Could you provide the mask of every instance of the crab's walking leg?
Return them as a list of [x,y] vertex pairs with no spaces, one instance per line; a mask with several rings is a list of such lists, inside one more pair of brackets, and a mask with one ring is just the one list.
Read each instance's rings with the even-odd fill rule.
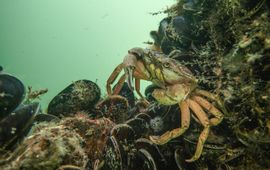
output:
[[200,121],[204,127],[204,128],[199,137],[195,153],[193,157],[185,161],[190,162],[192,162],[198,159],[201,155],[203,148],[203,146],[208,136],[210,128],[210,122],[206,114],[203,110],[199,104],[194,101],[190,99],[187,99],[188,104],[191,109]]
[[216,101],[223,113],[223,114],[228,115],[227,109],[224,107],[224,103],[222,101],[219,97],[220,96],[218,96],[214,94],[204,90],[197,89],[196,88],[195,93],[210,99],[214,101]]
[[210,124],[215,126],[221,122],[223,118],[223,114],[215,107],[209,102],[203,98],[199,96],[193,96],[192,99],[198,103],[200,105],[207,110],[213,115],[216,117],[211,119],[210,120]]
[[144,97],[141,93],[140,90],[140,79],[139,78],[135,78],[135,89],[137,93],[140,97],[146,106],[148,106],[150,104]]
[[209,92],[204,90],[197,89],[196,88],[195,93],[206,97],[210,99],[218,102],[219,105],[220,103],[218,97],[212,93]]
[[135,89],[137,93],[140,97],[140,98],[144,98],[140,91],[140,79],[136,78],[135,79]]
[[150,138],[153,143],[160,144],[164,144],[168,142],[168,141],[181,135],[187,130],[190,124],[190,111],[187,102],[183,101],[179,104],[181,111],[181,127],[179,128],[173,129],[172,131],[168,131],[162,135],[160,136],[150,136]]
[[123,86],[126,79],[126,75],[124,75],[126,74],[122,75],[116,85],[114,90],[113,95],[119,94],[119,93],[121,90]]
[[114,70],[110,76],[107,81],[106,87],[108,95],[111,95],[112,94],[111,85],[115,80],[122,70],[123,68],[123,63],[122,63],[118,65]]

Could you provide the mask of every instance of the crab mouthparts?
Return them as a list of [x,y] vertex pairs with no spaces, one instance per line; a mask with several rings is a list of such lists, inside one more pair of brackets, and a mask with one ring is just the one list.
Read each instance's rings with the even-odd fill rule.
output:
[[133,72],[134,68],[130,67],[129,67],[125,69],[125,71],[127,75],[126,79],[127,77],[127,83],[129,88],[133,91],[134,90],[134,86],[132,85],[134,85],[133,78]]

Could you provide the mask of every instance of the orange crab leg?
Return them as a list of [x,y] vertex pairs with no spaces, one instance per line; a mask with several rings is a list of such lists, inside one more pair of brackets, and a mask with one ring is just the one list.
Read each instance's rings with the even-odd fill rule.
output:
[[116,79],[118,75],[119,75],[123,68],[123,63],[122,63],[118,65],[114,70],[110,76],[107,81],[106,87],[108,95],[111,95],[112,94],[111,85]]
[[178,137],[184,133],[188,128],[190,124],[190,111],[187,102],[183,101],[179,104],[181,111],[181,127],[179,128],[173,129],[172,131],[168,131],[162,135],[160,136],[150,136],[150,139],[153,143],[161,145],[166,143],[170,140],[174,138]]
[[227,110],[225,109],[227,108],[225,108],[223,103],[219,97],[220,96],[218,96],[214,94],[204,90],[197,89],[196,88],[195,93],[208,98],[214,101],[216,101],[222,111],[225,115],[228,114]]
[[126,79],[126,74],[122,75],[116,85],[114,90],[113,95],[115,95],[119,94],[119,93],[121,90],[123,86]]
[[212,100],[216,100],[217,98],[217,96],[212,93],[209,92],[204,90],[196,89],[195,92],[196,93],[201,95],[207,97]]
[[144,103],[145,106],[148,106],[150,104],[144,97],[141,93],[140,90],[140,79],[139,78],[135,78],[135,89],[137,93],[140,97],[141,98],[143,103]]
[[223,114],[215,107],[209,102],[203,98],[199,96],[193,96],[192,99],[198,103],[200,105],[207,110],[213,115],[216,117],[211,119],[210,120],[211,125],[215,125],[214,126],[218,124],[222,121],[223,117]]
[[194,113],[200,121],[204,127],[204,128],[199,137],[195,153],[193,157],[189,159],[185,160],[188,162],[192,162],[198,159],[201,155],[203,148],[203,146],[209,134],[210,128],[210,122],[208,118],[206,113],[203,110],[199,104],[194,101],[190,99],[187,99],[189,106]]
[[138,61],[136,64],[136,69],[134,70],[134,74],[133,72],[135,78],[138,78],[144,80],[148,80],[149,78],[149,74],[146,69],[143,63],[144,62]]
[[135,89],[138,95],[142,98],[144,98],[140,91],[140,79],[136,78],[135,79]]

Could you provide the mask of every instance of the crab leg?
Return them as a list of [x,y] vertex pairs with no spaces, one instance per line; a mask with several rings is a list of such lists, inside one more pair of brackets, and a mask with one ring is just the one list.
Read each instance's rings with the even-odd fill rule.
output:
[[210,122],[208,118],[206,113],[203,110],[199,104],[194,101],[190,99],[187,99],[187,102],[189,106],[194,113],[200,121],[204,127],[204,128],[199,137],[195,153],[193,157],[189,159],[185,160],[188,162],[192,162],[198,159],[201,155],[203,148],[203,146],[208,136],[210,128]]
[[135,79],[135,89],[138,95],[142,98],[144,98],[140,91],[140,79],[136,78]]
[[200,105],[207,110],[213,115],[216,117],[211,119],[210,120],[210,124],[215,126],[215,125],[219,124],[222,120],[223,118],[223,114],[215,107],[209,102],[203,98],[199,96],[193,96],[192,99],[198,103]]
[[206,97],[212,100],[217,100],[217,96],[212,93],[208,92],[204,90],[196,89],[195,92],[196,93]]
[[129,52],[125,57],[123,62],[125,73],[127,76],[126,75],[128,85],[131,90],[134,90],[133,85],[133,77],[134,71],[136,67],[137,59],[136,55],[129,51]]
[[111,85],[116,79],[118,75],[119,75],[123,68],[123,63],[122,63],[118,65],[114,70],[110,76],[107,81],[106,87],[108,95],[111,95],[112,94]]
[[225,108],[223,103],[220,98],[216,95],[213,94],[209,92],[204,90],[197,89],[196,88],[195,93],[200,95],[203,96],[204,96],[212,100],[217,102],[217,103],[221,109],[222,111],[225,115],[228,114],[226,108]]
[[168,131],[162,135],[160,136],[150,136],[150,139],[153,143],[161,145],[167,143],[168,141],[181,135],[187,130],[190,124],[190,111],[187,102],[183,101],[179,104],[181,111],[181,127],[179,128],[173,129],[172,131]]
[[137,93],[140,97],[145,106],[148,106],[150,104],[144,97],[141,93],[140,90],[140,79],[139,78],[135,78],[135,89]]
[[114,90],[113,95],[119,94],[119,93],[121,90],[123,86],[126,79],[126,75],[124,75],[126,74],[122,75],[116,85]]

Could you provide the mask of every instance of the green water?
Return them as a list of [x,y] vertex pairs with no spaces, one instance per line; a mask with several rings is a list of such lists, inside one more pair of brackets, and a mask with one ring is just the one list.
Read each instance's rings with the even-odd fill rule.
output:
[[[158,28],[159,21],[167,15],[163,14],[153,16],[148,13],[159,11],[174,3],[174,0],[99,0],[0,0],[0,64],[4,67],[5,71],[14,74],[23,81],[26,86],[31,86],[35,89],[41,89],[48,88],[48,93],[42,97],[41,102],[45,110],[49,101],[59,92],[73,81],[81,79],[88,79],[97,82],[104,95],[106,80],[116,65],[120,63],[127,52],[127,50],[133,47],[147,47],[143,42],[150,41],[149,32]],[[147,85],[144,82],[142,89]]]

